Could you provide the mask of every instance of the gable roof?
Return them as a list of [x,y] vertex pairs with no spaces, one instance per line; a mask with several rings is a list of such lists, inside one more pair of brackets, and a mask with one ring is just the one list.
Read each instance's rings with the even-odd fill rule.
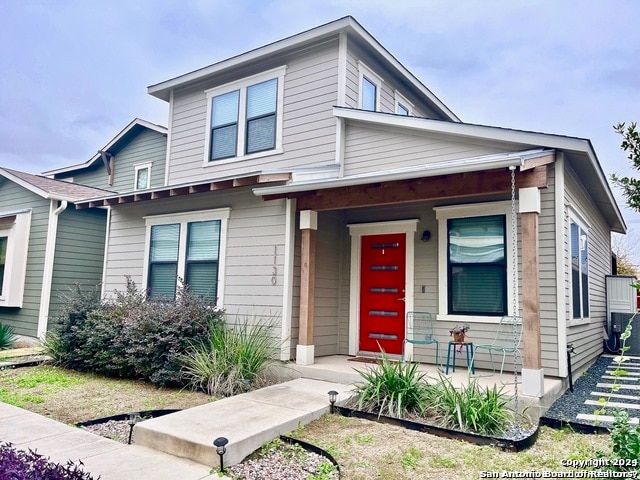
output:
[[[342,107],[334,107],[334,116],[353,123],[367,125],[375,125],[402,130],[436,133],[460,138],[490,140],[519,146],[521,150],[510,153],[442,162],[422,167],[415,167],[398,171],[376,172],[379,176],[411,178],[418,176],[429,176],[447,173],[502,167],[506,165],[518,165],[529,156],[546,155],[545,149],[559,150],[563,152],[569,163],[581,179],[595,204],[603,214],[613,231],[625,234],[627,227],[590,140],[575,137],[473,124],[451,122],[419,117],[411,117],[387,113],[367,111]],[[294,191],[303,191],[326,188],[351,183],[356,184],[373,181],[374,174],[369,174],[307,182],[295,183],[295,179],[286,185],[260,188],[253,190],[258,195],[278,194]]]
[[331,37],[336,36],[343,32],[358,39],[373,51],[390,69],[406,79],[411,86],[417,90],[432,102],[435,108],[451,121],[458,122],[459,118],[432,92],[367,31],[350,15],[303,32],[232,57],[199,69],[150,86],[147,88],[149,94],[165,101],[169,101],[171,90],[176,87],[200,81],[208,77],[220,74],[231,69],[240,67],[251,62],[257,62],[270,56],[296,50]]
[[[147,129],[155,131],[167,136],[168,128],[164,127],[139,118],[135,118],[122,130],[114,137],[100,150],[106,152],[119,148],[133,136],[143,129]],[[102,157],[99,150],[96,154],[87,161],[83,163],[60,168],[43,172],[42,175],[52,177],[58,174],[69,173],[88,168],[99,162],[102,163]]]
[[13,182],[46,199],[50,199],[68,201],[73,203],[81,199],[114,193],[107,190],[76,184],[69,182],[53,179],[43,176],[0,167],[0,175]]

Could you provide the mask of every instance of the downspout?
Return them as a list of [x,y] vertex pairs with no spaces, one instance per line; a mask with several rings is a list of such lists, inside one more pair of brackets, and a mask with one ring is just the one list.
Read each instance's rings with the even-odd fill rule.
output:
[[54,262],[57,237],[58,221],[59,215],[67,208],[68,204],[67,200],[62,200],[59,206],[55,208],[56,200],[52,199],[50,206],[50,212],[48,224],[43,271],[42,284],[38,322],[37,335],[42,341],[46,335],[48,324],[48,315],[49,311]]

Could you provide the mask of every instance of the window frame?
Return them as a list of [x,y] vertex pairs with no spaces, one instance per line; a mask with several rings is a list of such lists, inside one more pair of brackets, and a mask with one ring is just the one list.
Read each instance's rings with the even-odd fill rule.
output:
[[[145,162],[145,163],[134,165],[134,191],[144,190],[151,188],[151,171],[153,162]],[[138,188],[138,182],[140,171],[145,170],[145,168],[148,172],[147,183],[146,187],[142,188]]]
[[[203,166],[208,167],[280,154],[284,152],[282,144],[284,95],[284,83],[287,66],[285,65],[245,78],[241,80],[212,88],[205,91],[207,105],[206,114],[206,122]],[[275,145],[273,149],[261,150],[250,154],[246,154],[247,140],[247,88],[273,79],[277,79],[275,122],[276,120],[275,137]],[[239,90],[239,100],[235,155],[214,160],[210,160],[211,151],[212,107],[214,98],[231,92]]]
[[15,307],[22,308],[26,275],[27,260],[32,210],[28,209],[16,212],[4,213],[0,214],[0,237],[7,237],[6,262],[5,260],[3,283],[0,294],[0,307]]
[[144,263],[143,268],[143,284],[148,286],[150,269],[150,249],[151,227],[161,225],[179,224],[180,228],[178,251],[177,278],[185,279],[187,261],[188,235],[188,223],[220,220],[220,231],[218,261],[218,273],[216,294],[217,298],[216,305],[222,308],[224,304],[224,295],[226,259],[226,250],[228,223],[231,208],[221,208],[217,209],[149,216],[144,217],[146,230]]
[[[394,91],[394,98],[395,99],[394,106],[394,112],[396,115],[407,116],[413,116],[414,105],[410,102],[402,95],[398,91]],[[397,112],[399,107],[401,107],[408,111],[406,115]]]
[[[592,310],[590,288],[591,283],[590,272],[590,254],[589,247],[590,243],[591,231],[587,223],[577,211],[570,210],[568,217],[568,246],[567,255],[568,267],[567,271],[569,288],[568,293],[569,300],[568,305],[568,326],[590,323],[591,318],[590,314]],[[583,309],[584,303],[584,292],[582,281],[582,263],[578,261],[579,269],[579,286],[578,284],[580,299],[580,317],[574,317],[574,287],[572,261],[572,224],[575,224],[578,229],[579,237],[582,230],[586,235],[587,267],[587,286],[586,290],[587,298],[587,307],[588,311],[585,317]]]
[[[512,260],[514,257],[513,246],[511,212],[511,201],[500,201],[494,202],[438,207],[434,207],[438,224],[438,274],[439,278],[438,295],[438,308],[437,320],[470,323],[499,323],[501,316],[454,314],[448,314],[449,298],[448,254],[448,219],[493,216],[503,215],[505,220],[506,264],[506,291],[507,315],[512,315],[517,309],[517,305],[513,306],[513,293],[518,291],[518,275],[515,276],[515,286],[513,281],[514,277],[514,271],[518,269],[519,258],[516,258],[515,266]],[[516,230],[516,242],[518,241]]]
[[[358,83],[359,88],[358,105],[359,109],[368,111],[381,112],[381,97],[382,81],[380,77],[373,72],[373,70],[368,67],[363,63],[359,61],[358,66],[358,76],[359,74]],[[375,98],[375,105],[373,110],[363,108],[363,85],[365,79],[376,87]]]

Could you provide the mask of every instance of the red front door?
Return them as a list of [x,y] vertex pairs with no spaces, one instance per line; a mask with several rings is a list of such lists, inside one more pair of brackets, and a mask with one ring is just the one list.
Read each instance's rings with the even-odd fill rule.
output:
[[405,234],[385,234],[361,236],[360,307],[360,324],[359,347],[360,351],[377,351],[381,349],[388,353],[401,354],[405,334],[404,330],[405,302],[405,265],[406,239]]

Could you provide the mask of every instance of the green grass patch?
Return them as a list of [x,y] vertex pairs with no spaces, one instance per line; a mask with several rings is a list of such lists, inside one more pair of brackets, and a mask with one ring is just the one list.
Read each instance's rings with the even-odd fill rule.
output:
[[43,396],[29,393],[17,393],[9,390],[5,388],[0,388],[0,402],[12,405],[17,407],[24,408],[28,408],[28,404],[39,404],[44,403],[45,399]]
[[28,348],[18,348],[0,351],[0,359],[5,359],[35,355],[39,355],[44,353],[43,348],[41,347],[32,347]]
[[53,367],[43,369],[30,369],[15,379],[15,385],[20,388],[28,389],[32,389],[42,385],[48,387],[48,390],[55,390],[80,385],[86,381],[66,371]]

